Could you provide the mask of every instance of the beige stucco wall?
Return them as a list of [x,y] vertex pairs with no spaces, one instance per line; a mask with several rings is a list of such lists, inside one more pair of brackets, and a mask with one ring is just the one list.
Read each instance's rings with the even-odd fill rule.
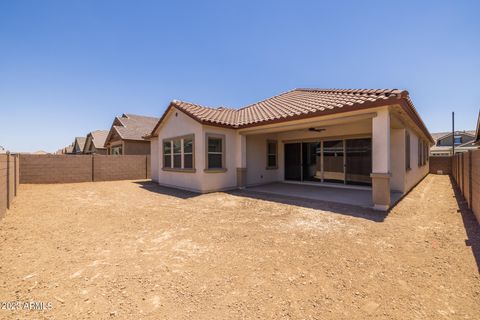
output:
[[151,172],[151,179],[154,181],[158,182],[159,174],[159,156],[160,158],[159,150],[158,137],[153,137],[150,142],[151,156],[151,168],[150,166]]
[[[251,186],[261,184],[283,180],[282,170],[279,168],[283,168],[283,148],[280,149],[281,141],[278,140],[278,134],[265,134],[263,135],[246,136],[247,167],[247,186]],[[277,141],[277,169],[267,169],[267,140]]]
[[[158,137],[156,142],[157,146],[157,154],[158,172],[158,176],[157,180],[159,184],[199,192],[202,190],[203,167],[200,166],[199,159],[203,154],[203,134],[202,125],[177,109],[172,108],[166,118],[159,130]],[[192,173],[188,172],[173,172],[163,170],[163,152],[162,148],[163,140],[166,139],[194,134],[194,166],[196,171]],[[152,168],[155,166],[152,159]]]
[[395,191],[404,192],[405,190],[405,177],[406,173],[405,164],[405,129],[395,129],[391,128],[391,173],[390,188]]
[[[212,191],[233,189],[236,188],[236,156],[237,142],[235,130],[209,126],[202,126],[202,136],[200,140],[201,142],[199,150],[200,155],[197,159],[197,163],[202,175],[201,185],[202,187],[202,192],[208,192]],[[225,165],[227,172],[209,173],[204,172],[206,166],[206,134],[220,134],[225,136]]]
[[410,165],[411,169],[406,171],[405,186],[405,192],[407,192],[411,189],[424,177],[428,174],[429,170],[429,165],[427,161],[427,164],[422,166],[418,166],[418,156],[419,158],[418,149],[418,135],[412,130],[408,127],[408,131],[410,135]]

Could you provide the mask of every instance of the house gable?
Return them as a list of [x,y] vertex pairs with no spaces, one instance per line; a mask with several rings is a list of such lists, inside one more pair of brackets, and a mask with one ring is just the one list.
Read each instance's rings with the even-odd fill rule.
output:
[[[475,138],[472,134],[465,132],[455,132],[455,137],[459,137],[461,140],[460,144],[456,144],[458,145],[456,146],[466,144],[473,141]],[[440,138],[436,141],[436,146],[452,146],[453,142],[452,136],[452,132]]]

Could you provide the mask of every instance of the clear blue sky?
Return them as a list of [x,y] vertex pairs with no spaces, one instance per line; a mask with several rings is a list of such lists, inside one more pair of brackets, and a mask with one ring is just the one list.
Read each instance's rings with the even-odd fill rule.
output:
[[72,142],[75,136],[82,136],[95,129],[109,129],[114,116],[126,113],[160,116],[171,99],[180,99],[206,105],[239,107],[296,87],[343,88],[401,88],[409,90],[414,103],[431,132],[450,130],[450,112],[455,110],[458,129],[474,129],[480,104],[480,1],[193,1],[43,1],[1,0],[0,5],[0,144],[13,151],[56,150]]

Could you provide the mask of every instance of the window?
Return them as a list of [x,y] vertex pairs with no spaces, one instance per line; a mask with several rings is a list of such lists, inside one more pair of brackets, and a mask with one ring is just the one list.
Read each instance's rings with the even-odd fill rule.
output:
[[122,146],[116,146],[111,148],[111,155],[121,155],[123,154],[123,150]]
[[184,163],[183,168],[188,169],[193,169],[193,138],[187,138],[183,139],[183,155]]
[[406,150],[405,151],[405,166],[406,170],[410,170],[411,169],[410,158],[410,134],[407,132],[406,131],[405,138],[405,146]]
[[429,144],[427,141],[425,144],[425,156],[426,154],[425,165],[429,160]]
[[224,163],[225,147],[224,140],[224,136],[220,135],[211,135],[207,134],[207,169],[225,169]]
[[278,165],[277,164],[277,141],[267,141],[267,169],[276,169]]
[[164,159],[163,166],[165,168],[171,168],[172,160],[171,161],[172,154],[171,141],[169,140],[163,142],[163,155]]
[[459,145],[462,144],[462,136],[454,136],[454,143],[455,145]]
[[194,135],[169,139],[165,139],[163,142],[163,169],[183,170],[185,169],[190,170],[194,169],[194,159],[193,155],[194,145]]
[[182,146],[181,139],[177,139],[173,140],[173,168],[178,168],[176,169],[182,168]]
[[418,155],[417,160],[417,165],[420,167],[422,164],[422,142],[419,138],[417,141],[418,150],[417,151]]

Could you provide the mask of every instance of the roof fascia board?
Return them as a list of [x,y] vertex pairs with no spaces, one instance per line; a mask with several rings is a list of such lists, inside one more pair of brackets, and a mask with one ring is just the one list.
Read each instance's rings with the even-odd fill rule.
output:
[[264,133],[282,132],[289,131],[294,131],[312,127],[325,126],[331,126],[353,122],[367,119],[371,119],[377,116],[377,112],[369,112],[353,115],[346,115],[338,117],[331,116],[326,119],[317,119],[319,120],[309,118],[314,121],[301,121],[303,122],[295,121],[284,121],[283,123],[279,123],[273,126],[269,125],[265,128],[260,127],[256,127],[243,129],[238,129],[239,134],[250,135]]

